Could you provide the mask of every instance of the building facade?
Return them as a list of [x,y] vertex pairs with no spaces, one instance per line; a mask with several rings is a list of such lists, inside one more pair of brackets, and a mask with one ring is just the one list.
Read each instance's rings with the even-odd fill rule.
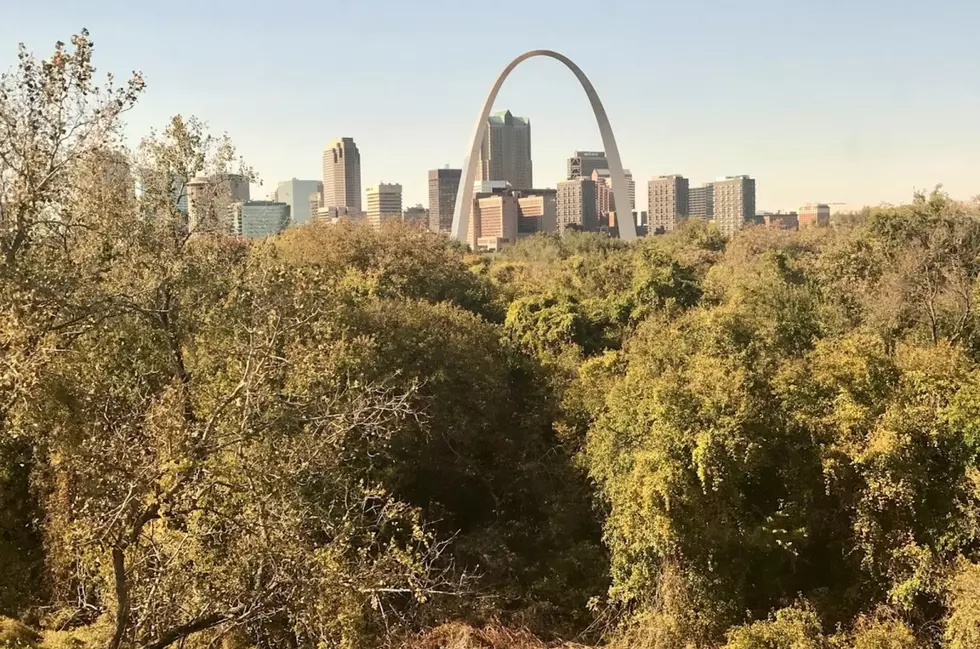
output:
[[492,114],[488,120],[487,131],[482,144],[480,154],[480,179],[490,181],[508,181],[514,189],[532,189],[531,127],[528,119],[514,116],[509,110]]
[[636,184],[629,169],[624,169],[624,173],[626,180],[630,203],[629,211],[631,212],[636,209]]
[[300,225],[309,222],[316,212],[315,208],[311,211],[310,195],[322,193],[323,182],[315,180],[299,180],[295,178],[278,184],[274,197],[275,201],[289,204],[292,222]]
[[826,204],[808,203],[799,209],[799,228],[802,229],[813,227],[828,227],[830,224],[830,206]]
[[518,235],[519,208],[518,199],[512,192],[502,192],[490,195],[481,195],[474,199],[474,206],[467,241],[474,251],[498,251],[515,242]]
[[615,209],[612,196],[612,190],[609,169],[594,169],[591,175],[591,179],[595,183],[596,199],[596,206],[597,218],[601,221],[606,220],[611,212]]
[[795,231],[799,229],[799,220],[797,212],[778,212],[774,213],[770,212],[763,212],[755,215],[755,223],[769,229]]
[[688,216],[689,188],[689,180],[681,175],[674,174],[665,176],[654,177],[648,183],[648,208],[647,213],[649,232],[654,233],[668,232],[672,230]]
[[451,232],[452,223],[462,170],[447,168],[429,170],[428,175],[429,219],[428,228],[434,232]]
[[[608,221],[610,227],[614,227],[614,219],[609,217],[617,211],[614,198],[610,171],[606,169],[595,169],[592,174],[591,179],[596,182],[597,210],[598,219],[602,222]],[[630,214],[635,210],[635,194],[636,190],[635,183],[629,170],[624,170],[630,202]]]
[[570,158],[567,159],[566,167],[566,179],[571,180],[579,178],[591,178],[594,171],[602,169],[607,170],[609,165],[604,151],[575,151]]
[[713,203],[714,221],[719,231],[726,236],[731,236],[741,228],[744,224],[753,220],[756,212],[756,187],[755,180],[746,175],[725,177],[727,178],[713,182]]
[[328,144],[323,153],[322,170],[323,196],[322,207],[344,208],[348,211],[358,213],[362,212],[361,191],[361,165],[360,154],[353,138],[343,137],[334,140]]
[[272,201],[246,201],[233,203],[230,207],[230,215],[231,233],[236,236],[251,238],[264,238],[278,233],[288,226],[291,220],[290,207],[287,203]]
[[367,206],[366,217],[368,223],[376,229],[380,229],[381,223],[387,219],[402,219],[402,188],[401,184],[379,183],[373,185],[369,185],[366,189]]
[[596,182],[589,178],[578,178],[576,179],[559,182],[556,191],[556,212],[558,231],[562,233],[569,227],[590,231],[599,231],[600,221],[596,207]]
[[692,218],[699,218],[710,220],[714,218],[714,210],[713,203],[714,189],[712,183],[705,183],[700,187],[690,188],[688,202],[688,216]]
[[518,192],[518,206],[519,210],[518,231],[519,237],[537,233],[553,233],[558,231],[557,222],[557,191],[553,188]]

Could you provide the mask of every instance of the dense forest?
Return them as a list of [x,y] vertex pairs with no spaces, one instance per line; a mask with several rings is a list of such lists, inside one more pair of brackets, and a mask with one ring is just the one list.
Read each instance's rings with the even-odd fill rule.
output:
[[202,227],[191,233],[174,196],[173,179],[228,172],[248,173],[229,142],[195,119],[176,117],[130,150],[124,144],[122,119],[145,89],[139,74],[121,83],[94,73],[92,43],[84,31],[44,60],[25,52],[0,84],[0,644],[24,649],[324,647],[543,647],[569,643],[650,649],[964,649],[980,647],[980,286],[980,204],[955,202],[938,189],[901,207],[868,209],[831,228],[792,233],[750,227],[728,241],[702,221],[630,245],[591,233],[531,237],[496,256],[474,255],[441,235],[395,226],[378,231],[352,223],[295,227],[270,240],[248,242]]

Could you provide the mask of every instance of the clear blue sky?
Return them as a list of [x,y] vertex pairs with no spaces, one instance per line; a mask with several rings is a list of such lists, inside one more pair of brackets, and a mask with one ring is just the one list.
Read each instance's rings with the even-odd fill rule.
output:
[[[791,209],[808,200],[853,203],[906,201],[914,190],[942,182],[956,198],[980,194],[980,8],[979,0],[722,0],[685,2],[652,0],[477,2],[462,0],[283,0],[268,3],[222,0],[44,0],[0,0],[0,68],[13,66],[19,40],[40,55],[85,25],[92,32],[100,71],[144,71],[148,93],[127,120],[134,138],[178,112],[207,120],[215,132],[227,131],[264,181],[259,198],[289,177],[319,178],[321,149],[333,137],[353,135],[361,151],[363,182],[402,182],[406,205],[426,201],[426,170],[448,163],[460,166],[479,106],[496,75],[511,58],[529,49],[548,48],[564,52],[589,74],[610,115],[624,161],[638,182],[638,203],[645,204],[645,181],[653,174],[682,173],[696,183],[747,172],[757,179],[759,209]],[[515,70],[495,106],[531,118],[535,186],[553,186],[564,174],[565,159],[574,149],[602,149],[587,100],[572,75],[554,60],[534,59]]]

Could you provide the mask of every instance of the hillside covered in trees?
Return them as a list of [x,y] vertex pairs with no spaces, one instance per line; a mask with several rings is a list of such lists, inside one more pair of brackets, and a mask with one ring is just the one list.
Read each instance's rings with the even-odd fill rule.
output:
[[207,230],[189,233],[173,192],[173,179],[245,170],[227,139],[212,137],[201,122],[177,117],[129,151],[122,143],[122,119],[144,90],[139,74],[120,85],[96,79],[87,33],[40,61],[27,53],[0,86],[0,646],[47,649],[315,647],[543,647],[571,643],[650,649],[966,649],[980,646],[980,227],[980,205],[955,202],[938,190],[901,207],[866,210],[841,227],[793,233],[748,228],[728,241],[701,221],[630,245],[589,233],[531,237],[495,257],[473,255],[439,235],[392,226],[378,232],[358,224],[294,228],[273,239],[252,243]]

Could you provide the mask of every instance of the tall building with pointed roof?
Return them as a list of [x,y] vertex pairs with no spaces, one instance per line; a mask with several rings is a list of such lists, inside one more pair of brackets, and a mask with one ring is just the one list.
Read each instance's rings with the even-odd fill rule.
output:
[[327,208],[342,208],[348,212],[361,213],[361,168],[360,153],[352,137],[343,137],[331,141],[323,151],[323,205]]
[[531,133],[530,122],[528,118],[514,116],[510,110],[495,113],[489,117],[486,134],[481,148],[480,157],[481,181],[508,181],[514,189],[532,189]]

